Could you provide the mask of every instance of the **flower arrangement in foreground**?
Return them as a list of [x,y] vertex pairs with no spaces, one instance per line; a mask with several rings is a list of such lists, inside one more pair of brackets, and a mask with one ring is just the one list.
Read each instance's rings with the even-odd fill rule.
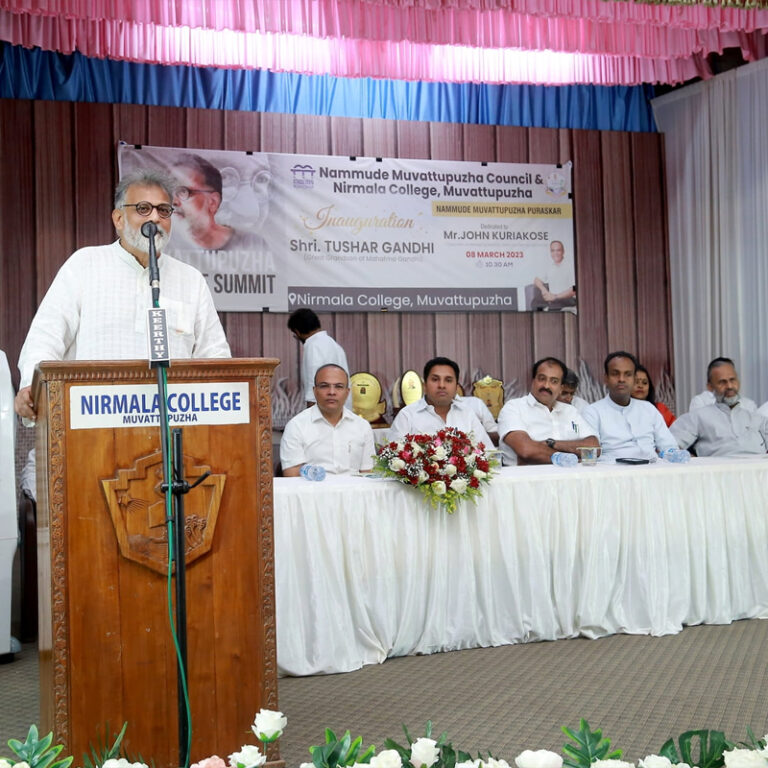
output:
[[[441,768],[512,768],[506,760],[480,753],[475,757],[451,746],[444,731],[436,740],[432,738],[432,721],[426,724],[425,737],[413,739],[404,725],[406,744],[400,744],[389,737],[384,740],[384,749],[377,753],[374,745],[362,750],[363,737],[352,739],[348,730],[340,739],[328,728],[325,732],[325,744],[309,747],[311,762],[302,763],[300,768]],[[701,729],[688,731],[662,745],[658,754],[651,754],[637,762],[637,768],[768,768],[768,735],[758,740],[747,727],[748,741],[737,743],[727,740],[721,731]],[[601,730],[592,731],[587,722],[581,718],[579,729],[561,728],[572,741],[563,745],[565,758],[550,750],[524,750],[513,759],[516,768],[635,768],[635,763],[621,760],[622,750],[611,749],[610,740],[602,736]],[[0,768],[69,768],[73,757],[58,758],[62,745],[52,746],[52,733],[40,740],[33,724],[24,743],[11,738],[7,744],[20,760],[14,761],[0,757]],[[266,762],[266,756],[254,745],[243,745],[240,750],[229,755],[229,764],[216,755],[195,762],[190,768],[258,768]],[[125,726],[111,747],[104,747],[100,754],[84,755],[85,768],[148,768],[144,762],[132,762],[124,756],[118,757]],[[280,738],[288,721],[281,712],[262,709],[256,716],[252,729],[258,740],[267,744]]]
[[434,434],[408,434],[402,441],[393,441],[382,446],[375,457],[374,474],[393,478],[420,491],[433,507],[441,506],[450,513],[454,513],[458,501],[468,498],[474,501],[482,495],[481,484],[489,482],[498,463],[495,459],[490,458],[483,443],[475,443],[471,436],[453,427],[447,427]]

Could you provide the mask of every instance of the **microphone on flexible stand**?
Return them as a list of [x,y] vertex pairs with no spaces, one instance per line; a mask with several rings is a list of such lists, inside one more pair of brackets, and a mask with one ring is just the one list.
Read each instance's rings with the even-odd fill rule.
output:
[[155,236],[158,230],[157,226],[153,221],[148,221],[141,225],[141,232],[149,241],[149,280],[152,291],[152,298],[153,306],[158,306],[160,285],[159,280],[159,272],[155,242]]

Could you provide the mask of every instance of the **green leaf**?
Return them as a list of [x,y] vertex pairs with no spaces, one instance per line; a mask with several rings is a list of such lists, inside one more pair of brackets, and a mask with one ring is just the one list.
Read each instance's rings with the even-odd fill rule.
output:
[[[674,762],[684,762],[699,768],[721,768],[724,764],[723,752],[731,746],[721,731],[701,729],[697,729],[684,732],[678,737],[679,759],[672,759],[678,757],[678,752],[675,748],[674,739],[670,739],[663,745],[660,755],[667,757]],[[698,752],[694,753],[694,743],[698,743]]]
[[581,718],[579,729],[577,732],[563,725],[562,730],[572,741],[576,742],[576,746],[568,743],[564,744],[563,750],[567,757],[563,763],[570,768],[588,768],[594,760],[617,759],[621,756],[621,750],[610,750],[610,740],[602,737],[602,731],[598,729],[592,732],[586,720]]
[[385,749],[392,749],[397,751],[400,756],[402,761],[407,764],[410,758],[410,750],[405,748],[390,738],[385,738],[384,745]]

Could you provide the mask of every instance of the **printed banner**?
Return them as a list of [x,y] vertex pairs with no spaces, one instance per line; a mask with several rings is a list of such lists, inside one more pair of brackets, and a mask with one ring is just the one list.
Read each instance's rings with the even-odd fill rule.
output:
[[171,243],[165,251],[203,271],[219,311],[288,311],[304,305],[319,311],[476,311],[575,310],[576,300],[571,165],[515,164],[251,153],[121,145],[118,158],[121,176],[139,168],[159,167],[170,172],[177,182]]
[[[160,425],[159,400],[157,386],[151,385],[94,385],[74,386],[70,387],[70,429],[124,428]],[[168,384],[167,411],[171,426],[188,425],[236,424],[250,422],[248,382],[217,382],[209,383]]]

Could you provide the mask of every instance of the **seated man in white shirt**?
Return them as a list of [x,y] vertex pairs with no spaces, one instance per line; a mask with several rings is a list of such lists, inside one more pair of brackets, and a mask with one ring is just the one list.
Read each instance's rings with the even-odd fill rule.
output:
[[651,402],[631,398],[638,362],[632,354],[621,350],[608,355],[604,363],[605,382],[609,395],[587,407],[584,412],[584,418],[597,433],[602,447],[601,460],[613,460],[620,458],[655,460],[658,453],[668,449],[678,449],[677,443],[667,427],[661,414]]
[[697,408],[683,415],[671,425],[670,430],[681,448],[693,447],[698,456],[764,455],[768,447],[768,418],[743,406],[740,394],[740,383],[734,365],[718,357],[708,368],[708,387],[715,399],[715,403]]
[[[713,367],[722,364],[729,364],[736,367],[732,359],[724,357],[717,357],[710,362],[708,366],[707,385],[706,389],[692,398],[689,405],[689,412],[701,407],[714,404],[716,401],[715,395],[710,383],[709,374]],[[741,407],[749,411],[753,411],[757,410],[756,403],[750,399],[741,397]]]
[[595,433],[583,419],[575,407],[558,400],[563,380],[567,370],[565,364],[552,356],[538,361],[534,364],[530,393],[524,397],[511,400],[506,403],[499,414],[499,432],[504,465],[549,463],[554,452],[578,453],[578,447],[596,447],[600,445]]
[[314,393],[316,404],[299,413],[286,424],[280,446],[280,456],[284,477],[298,477],[303,464],[320,465],[330,474],[354,474],[371,471],[373,465],[374,445],[373,432],[368,422],[344,407],[349,391],[349,383],[346,371],[335,363],[319,367],[315,375]]
[[566,404],[573,405],[581,414],[590,403],[575,394],[579,385],[579,378],[575,372],[570,369],[566,369],[566,373],[562,381],[561,392],[557,399],[561,402]]
[[482,442],[486,449],[493,448],[493,443],[473,408],[463,399],[457,397],[459,374],[459,365],[446,357],[436,357],[426,363],[424,370],[425,392],[424,396],[414,403],[401,409],[393,421],[389,433],[389,439],[396,441],[402,439],[407,434],[433,434],[449,425],[468,434],[472,434],[476,443]]
[[475,396],[464,396],[457,394],[456,399],[466,403],[476,414],[486,432],[492,441],[494,446],[498,444],[498,425],[490,410],[483,400]]

